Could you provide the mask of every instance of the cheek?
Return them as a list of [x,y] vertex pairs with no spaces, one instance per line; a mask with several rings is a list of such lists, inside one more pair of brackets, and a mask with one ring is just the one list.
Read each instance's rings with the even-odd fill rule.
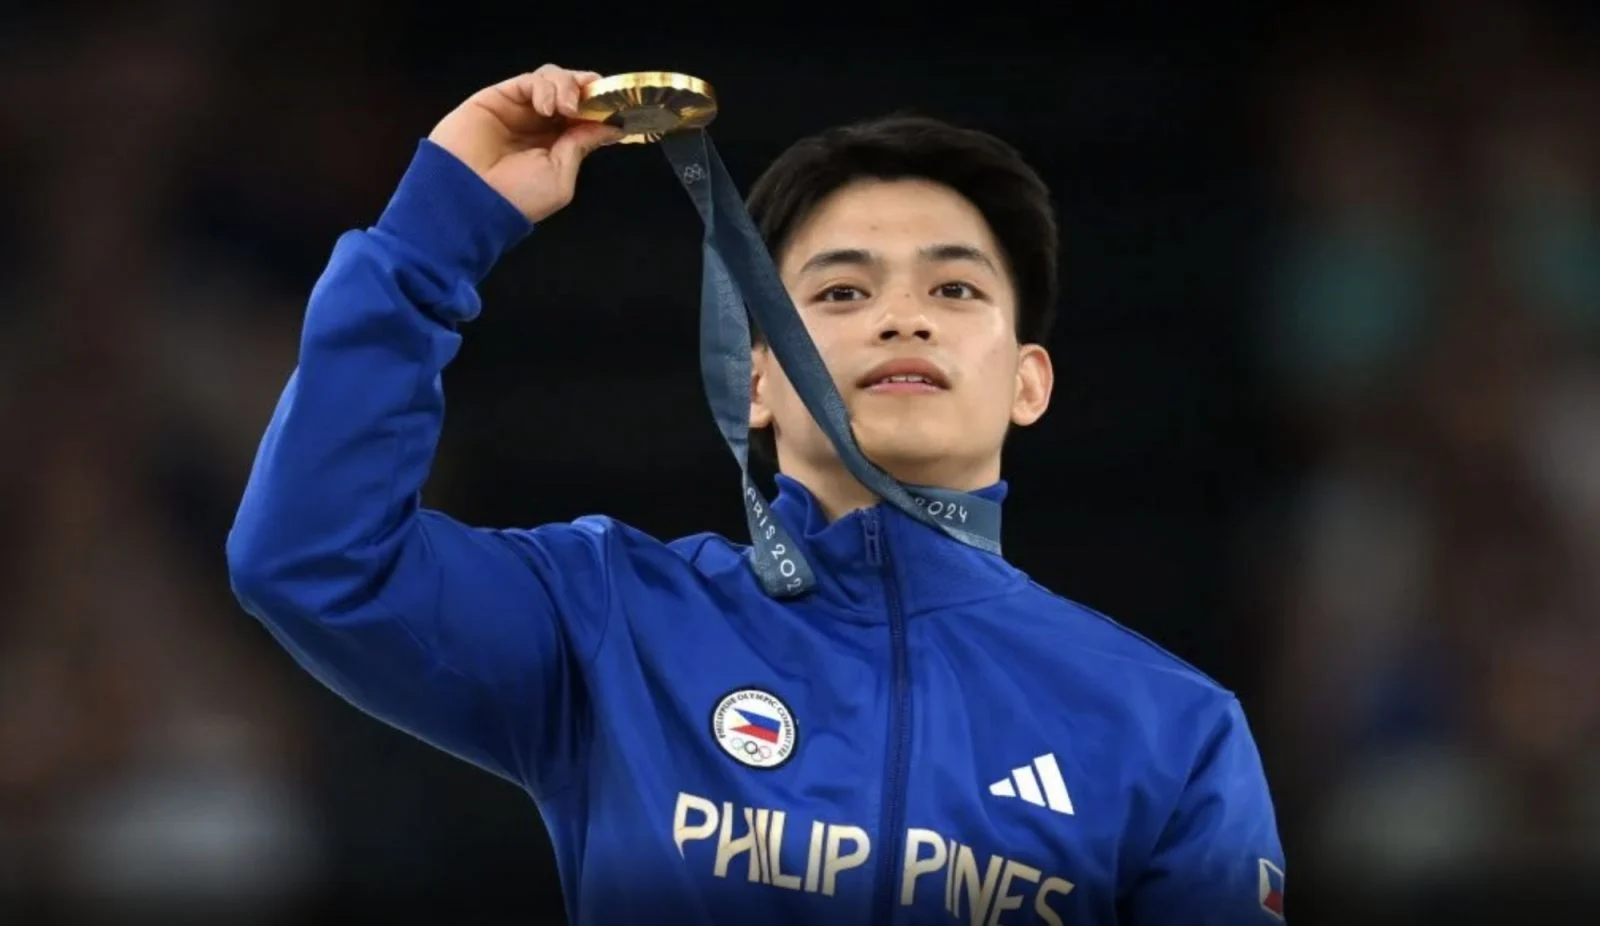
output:
[[780,410],[786,408],[794,394],[792,385],[779,368],[775,360],[769,366],[766,372],[763,394],[763,399],[766,405],[775,410]]
[[842,393],[846,392],[844,375],[850,367],[848,354],[850,349],[848,345],[852,342],[851,333],[843,323],[843,319],[808,316],[806,323],[808,333],[826,367]]
[[986,403],[1003,405],[1009,408],[1015,398],[1017,365],[1016,348],[1003,344],[995,347],[975,361],[977,369],[983,370],[981,392]]
[[793,383],[773,360],[769,382],[767,403],[776,415],[786,419],[792,418],[798,415],[808,415]]

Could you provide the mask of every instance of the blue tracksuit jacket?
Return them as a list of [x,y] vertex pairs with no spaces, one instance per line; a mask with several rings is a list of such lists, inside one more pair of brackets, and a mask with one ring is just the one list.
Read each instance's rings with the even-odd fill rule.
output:
[[425,141],[376,227],[343,235],[310,299],[297,363],[263,440],[226,548],[235,594],[306,670],[363,711],[526,788],[549,826],[573,923],[997,924],[1239,926],[1280,920],[1283,859],[1258,753],[1236,699],[1205,676],[1103,616],[1049,593],[1000,558],[954,542],[882,505],[828,522],[804,487],[784,479],[774,508],[819,574],[817,590],[788,603],[764,596],[738,545],[711,534],[664,542],[602,516],[522,530],[473,529],[418,503],[443,422],[442,373],[479,305],[476,286],[498,257],[531,230],[522,217],[456,159]]

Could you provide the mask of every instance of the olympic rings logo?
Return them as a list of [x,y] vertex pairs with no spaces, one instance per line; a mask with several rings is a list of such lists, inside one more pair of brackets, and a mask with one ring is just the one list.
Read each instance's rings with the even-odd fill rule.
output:
[[771,747],[752,739],[746,739],[735,737],[734,742],[737,748],[747,756],[765,761],[770,759],[774,753]]

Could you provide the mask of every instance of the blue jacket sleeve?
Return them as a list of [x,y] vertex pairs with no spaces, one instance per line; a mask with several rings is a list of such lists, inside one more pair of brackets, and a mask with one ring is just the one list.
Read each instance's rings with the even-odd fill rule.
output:
[[1243,926],[1284,922],[1284,862],[1274,807],[1256,745],[1238,700],[1230,698],[1226,709],[1206,739],[1174,811],[1125,903],[1132,926]]
[[297,362],[263,437],[225,549],[234,594],[306,670],[353,705],[422,740],[537,792],[561,788],[584,753],[584,669],[604,631],[608,610],[608,531],[598,519],[522,531],[474,529],[419,504],[443,424],[441,374],[461,343],[456,327],[478,314],[477,285],[499,257],[532,229],[521,214],[453,156],[425,140],[376,226],[342,235],[309,300]]

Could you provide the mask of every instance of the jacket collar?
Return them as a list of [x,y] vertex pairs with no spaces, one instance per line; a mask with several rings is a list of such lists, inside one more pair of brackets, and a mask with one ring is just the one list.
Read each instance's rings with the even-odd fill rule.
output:
[[[815,596],[849,619],[861,622],[886,622],[892,605],[907,617],[1004,595],[1027,583],[1027,577],[998,555],[972,548],[908,516],[886,502],[851,512],[830,523],[815,496],[797,481],[780,473],[776,478],[779,493],[771,507],[811,565],[817,581]],[[1003,481],[972,493],[999,503],[1008,493]]]

